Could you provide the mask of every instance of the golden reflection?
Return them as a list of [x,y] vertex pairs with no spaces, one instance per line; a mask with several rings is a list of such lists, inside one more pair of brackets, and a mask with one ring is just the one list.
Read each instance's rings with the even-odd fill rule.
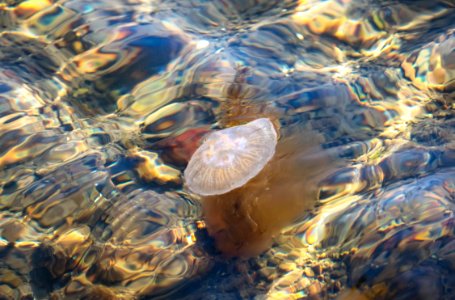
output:
[[38,12],[43,10],[51,6],[52,5],[52,1],[48,0],[28,0],[20,3],[14,10],[17,15],[22,18],[27,18]]
[[180,175],[180,171],[170,166],[165,165],[159,158],[158,154],[151,152],[145,151],[141,151],[131,150],[131,156],[136,158],[140,160],[137,166],[136,170],[140,178],[146,182],[156,182],[160,184],[172,183],[177,184],[181,183]]

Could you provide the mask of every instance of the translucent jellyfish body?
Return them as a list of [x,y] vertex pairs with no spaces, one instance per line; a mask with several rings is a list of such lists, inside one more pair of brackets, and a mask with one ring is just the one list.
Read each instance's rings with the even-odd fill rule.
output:
[[267,118],[261,118],[245,124],[221,130],[210,134],[203,143],[192,156],[184,173],[185,182],[190,190],[195,193],[204,196],[224,194],[245,184],[259,173],[274,155],[277,142],[277,134],[272,122]]

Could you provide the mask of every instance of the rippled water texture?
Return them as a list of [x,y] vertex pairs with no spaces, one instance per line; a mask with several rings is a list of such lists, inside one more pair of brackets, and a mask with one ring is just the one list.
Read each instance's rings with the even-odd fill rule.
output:
[[[416,1],[372,0],[209,0],[2,0],[0,8],[0,299],[116,299],[153,298],[176,299],[455,299],[455,101],[455,3],[451,0]],[[260,177],[241,190],[209,202],[189,192],[182,181],[182,172],[204,135],[211,131],[245,123],[259,117],[271,117],[279,130],[278,155]]]

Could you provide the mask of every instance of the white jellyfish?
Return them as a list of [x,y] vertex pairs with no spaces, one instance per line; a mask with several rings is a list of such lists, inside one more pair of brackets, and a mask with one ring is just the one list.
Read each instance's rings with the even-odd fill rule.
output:
[[258,174],[275,154],[275,150],[277,143],[277,134],[272,122],[267,118],[261,118],[246,124],[232,127],[215,132],[208,135],[203,143],[192,156],[184,173],[184,179],[189,189],[193,192],[202,196],[217,195],[226,193],[243,185]]

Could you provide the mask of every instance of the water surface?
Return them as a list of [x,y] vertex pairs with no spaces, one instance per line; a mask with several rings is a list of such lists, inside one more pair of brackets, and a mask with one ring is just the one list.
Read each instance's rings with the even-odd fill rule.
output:
[[[6,299],[203,299],[335,299],[341,297],[368,299],[454,299],[455,125],[454,116],[455,60],[455,3],[450,0],[429,1],[311,0],[198,0],[100,0],[4,0],[0,6],[0,295]],[[210,230],[211,214],[202,200],[185,189],[181,174],[201,138],[208,132],[243,123],[264,115],[273,116],[286,150],[266,176],[265,181],[233,198],[257,196],[258,205],[246,209],[243,216],[258,219],[268,241],[252,251],[224,251]],[[254,228],[223,202],[213,210],[241,245],[257,240],[257,232],[242,234]]]

